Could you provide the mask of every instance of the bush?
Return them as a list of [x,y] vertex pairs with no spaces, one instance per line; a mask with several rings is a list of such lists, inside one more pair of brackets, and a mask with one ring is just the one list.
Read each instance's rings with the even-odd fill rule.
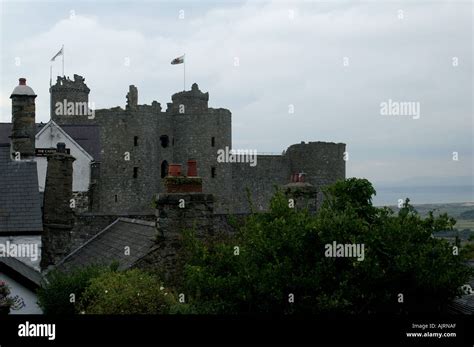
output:
[[24,300],[17,295],[12,297],[11,295],[11,291],[8,285],[4,281],[0,280],[0,315],[6,315],[10,313],[10,310],[19,310],[25,306]]
[[[189,293],[191,305],[200,313],[353,313],[442,311],[447,303],[460,293],[459,289],[473,272],[464,264],[465,258],[464,250],[458,255],[453,254],[453,246],[445,240],[433,238],[433,233],[440,230],[452,230],[455,221],[445,214],[435,217],[432,212],[425,220],[421,218],[407,200],[404,206],[396,213],[388,208],[377,208],[372,205],[371,197],[376,193],[369,181],[354,178],[338,182],[327,189],[325,202],[316,216],[289,208],[287,199],[281,192],[277,192],[272,200],[269,213],[251,215],[235,237],[223,241],[206,244],[196,239],[191,232],[186,237],[187,260],[181,285],[183,292]],[[325,246],[335,241],[339,244],[364,244],[365,256],[363,261],[346,257],[337,258],[325,257]],[[399,294],[403,294],[403,303],[399,302]]]
[[[88,266],[83,268],[78,268],[70,272],[66,273],[56,270],[49,272],[43,285],[37,292],[39,305],[45,314],[68,315],[74,314],[76,310],[76,303],[78,303],[85,289],[89,284],[91,280],[106,271],[111,269],[99,266]],[[71,300],[71,294],[74,294],[74,300]]]
[[80,304],[80,309],[81,313],[92,314],[149,314],[180,313],[179,308],[176,308],[176,301],[173,295],[169,290],[165,289],[158,278],[142,270],[135,269],[119,272],[106,272],[91,280],[90,284],[86,289],[82,297]]

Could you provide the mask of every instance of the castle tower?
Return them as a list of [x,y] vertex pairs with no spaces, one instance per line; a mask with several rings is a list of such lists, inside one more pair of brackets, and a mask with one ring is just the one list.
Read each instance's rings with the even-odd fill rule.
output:
[[11,148],[13,153],[20,153],[22,159],[32,159],[35,155],[35,135],[36,131],[35,120],[35,100],[36,96],[32,88],[26,85],[26,78],[19,78],[19,85],[15,87],[10,97],[12,100],[12,121]]
[[190,91],[176,92],[172,97],[172,103],[168,104],[167,114],[173,121],[173,163],[182,164],[184,172],[189,159],[197,160],[199,164],[197,172],[198,176],[202,177],[203,190],[215,195],[216,199],[215,209],[219,212],[226,212],[220,206],[230,206],[232,172],[230,163],[217,163],[218,149],[231,148],[231,111],[222,108],[216,109],[208,107],[209,94],[201,91],[195,82]]
[[65,143],[57,143],[57,152],[48,156],[48,163],[44,196],[43,229],[42,239],[41,270],[46,269],[64,257],[68,253],[71,242],[71,233],[74,223],[74,216],[70,206],[72,195],[73,162],[75,158],[66,153]]
[[90,90],[85,83],[84,77],[74,74],[74,80],[71,80],[67,77],[58,76],[56,84],[50,87],[50,98],[51,102],[50,107],[50,111],[51,119],[60,125],[65,124],[79,124],[90,123],[88,116],[88,110],[89,94]]
[[345,179],[346,173],[346,169],[344,157],[346,144],[342,143],[320,142],[302,142],[298,144],[291,145],[287,150],[285,155],[288,159],[291,173],[305,173],[305,182],[312,184],[317,188],[318,194],[317,205],[321,206],[323,199],[322,189],[326,186],[332,184],[341,179]]

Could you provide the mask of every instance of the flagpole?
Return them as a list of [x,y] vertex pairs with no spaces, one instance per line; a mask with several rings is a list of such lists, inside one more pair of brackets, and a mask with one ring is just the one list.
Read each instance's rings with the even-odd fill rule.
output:
[[62,73],[63,77],[65,77],[64,70],[64,54],[65,56],[64,52],[65,54],[64,49],[64,43],[62,46]]
[[183,71],[184,75],[183,78],[184,76],[183,85],[183,91],[185,91],[185,84],[186,86],[185,79],[185,63],[186,61],[185,57],[185,53],[183,56]]

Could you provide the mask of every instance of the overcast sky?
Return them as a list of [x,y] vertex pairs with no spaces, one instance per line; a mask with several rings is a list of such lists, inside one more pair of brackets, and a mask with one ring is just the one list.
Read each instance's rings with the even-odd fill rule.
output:
[[[230,108],[233,118],[233,146],[267,152],[280,152],[291,144],[306,141],[345,142],[349,153],[347,176],[365,177],[375,182],[472,182],[473,170],[473,51],[473,6],[471,1],[445,2],[377,2],[257,1],[225,3],[221,1],[178,2],[164,1],[75,2],[41,1],[30,2],[1,0],[1,59],[0,122],[11,122],[10,93],[24,76],[37,95],[37,121],[49,121],[49,70],[51,57],[65,44],[65,73],[72,78],[74,72],[83,76],[91,90],[90,99],[97,108],[124,107],[129,84],[137,85],[140,103],[149,104],[156,99],[164,109],[172,94],[183,89],[183,66],[169,63],[174,58],[186,52],[186,89],[194,82],[210,94],[209,106]],[[380,104],[388,100],[420,103],[420,117],[381,115]],[[52,65],[55,75],[61,72],[61,58]],[[453,152],[458,152],[459,161],[452,160]],[[288,111],[293,104],[294,114]]]

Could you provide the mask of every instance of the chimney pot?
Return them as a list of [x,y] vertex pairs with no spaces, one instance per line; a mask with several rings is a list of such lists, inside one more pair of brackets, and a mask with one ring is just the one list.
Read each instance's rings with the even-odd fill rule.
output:
[[19,85],[26,85],[26,78],[19,78]]
[[189,159],[187,163],[187,169],[188,167],[187,176],[190,177],[197,177],[197,161],[193,159]]
[[171,176],[176,177],[181,176],[181,164],[170,164],[169,167],[168,171],[168,175]]

